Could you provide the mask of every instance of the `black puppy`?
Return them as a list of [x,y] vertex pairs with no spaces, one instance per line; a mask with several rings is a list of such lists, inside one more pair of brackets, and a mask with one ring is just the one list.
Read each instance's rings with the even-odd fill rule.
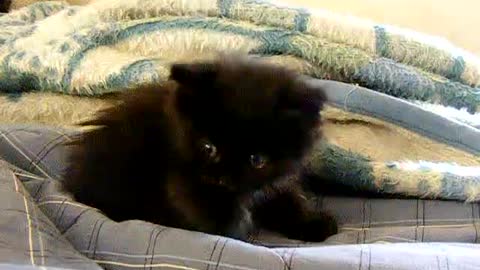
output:
[[0,0],[0,13],[8,13],[10,8],[11,2],[11,0]]
[[325,101],[324,93],[308,85],[296,74],[280,67],[249,58],[222,57],[217,60],[187,64],[174,64],[171,69],[171,80],[161,85],[147,86],[125,92],[121,104],[101,112],[95,119],[81,125],[97,125],[96,129],[87,132],[71,143],[73,147],[64,181],[66,190],[72,193],[77,201],[96,207],[114,220],[140,219],[163,225],[221,235],[244,240],[258,227],[273,230],[295,239],[320,242],[338,230],[332,217],[323,213],[315,213],[306,206],[298,180],[298,176],[302,160],[315,141],[321,138],[321,119],[319,114]]

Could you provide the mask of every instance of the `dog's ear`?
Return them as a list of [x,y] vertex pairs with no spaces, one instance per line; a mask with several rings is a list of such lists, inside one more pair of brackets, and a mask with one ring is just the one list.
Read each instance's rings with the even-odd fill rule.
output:
[[171,79],[176,81],[180,84],[194,86],[203,85],[207,83],[214,81],[217,75],[218,71],[217,65],[213,63],[189,63],[191,64],[176,63],[171,66],[170,80]]
[[178,105],[178,109],[184,113],[192,117],[200,111],[204,110],[206,104],[213,92],[215,81],[219,72],[218,66],[212,62],[202,62],[200,63],[188,63],[190,64],[179,63],[173,64],[171,67],[170,80],[172,80],[179,84],[179,86],[176,93]]
[[281,92],[278,106],[281,110],[290,112],[295,111],[303,115],[307,116],[311,116],[315,118],[320,112],[323,108],[327,98],[323,89],[313,87],[303,82],[297,82],[296,84],[288,89],[282,89]]

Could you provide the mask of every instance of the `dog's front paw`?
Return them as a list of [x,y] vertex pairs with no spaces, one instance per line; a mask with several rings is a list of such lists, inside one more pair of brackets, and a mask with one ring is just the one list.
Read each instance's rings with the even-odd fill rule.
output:
[[254,225],[251,218],[251,212],[245,209],[241,209],[240,213],[239,218],[234,221],[226,230],[227,231],[223,234],[227,237],[243,241],[247,241],[250,237],[254,230]]
[[299,240],[310,242],[321,242],[333,235],[338,233],[338,227],[337,222],[334,217],[327,214],[322,213],[308,218],[299,226],[298,230],[293,237]]

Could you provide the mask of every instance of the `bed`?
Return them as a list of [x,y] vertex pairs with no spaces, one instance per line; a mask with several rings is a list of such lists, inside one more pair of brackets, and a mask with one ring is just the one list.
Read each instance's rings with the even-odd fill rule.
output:
[[[351,269],[480,269],[480,158],[480,127],[477,113],[480,108],[480,61],[475,56],[430,37],[381,25],[376,25],[324,11],[292,8],[269,2],[244,0],[228,1],[98,0],[84,6],[76,6],[60,1],[39,2],[0,16],[0,247],[0,268],[13,269]],[[63,143],[81,131],[74,123],[116,102],[118,91],[141,82],[158,82],[166,79],[171,62],[212,57],[216,52],[244,52],[301,71],[310,83],[326,90],[329,102],[323,114],[326,121],[326,142],[319,145],[304,165],[309,177],[309,184],[324,187],[340,185],[345,192],[341,194],[309,194],[309,201],[315,208],[332,211],[340,222],[340,232],[321,243],[307,243],[291,240],[267,231],[248,242],[134,220],[119,223],[113,222],[96,209],[80,204],[58,189],[67,148]]]

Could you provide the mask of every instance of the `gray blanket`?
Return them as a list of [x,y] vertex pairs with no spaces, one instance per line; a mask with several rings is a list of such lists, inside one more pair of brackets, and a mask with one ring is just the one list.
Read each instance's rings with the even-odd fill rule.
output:
[[480,269],[480,246],[473,243],[479,243],[480,221],[480,205],[476,203],[469,204],[447,201],[370,199],[364,198],[314,197],[309,200],[319,209],[327,209],[336,214],[341,224],[340,232],[321,244],[297,242],[266,232],[252,243],[246,243],[223,237],[161,226],[135,220],[119,223],[112,222],[99,211],[73,201],[69,196],[58,191],[58,179],[63,167],[65,148],[60,144],[73,135],[68,131],[42,126],[16,126],[0,126],[0,153],[3,160],[0,165],[0,269],[199,269],[236,269],[240,270],[261,269],[474,269]]

